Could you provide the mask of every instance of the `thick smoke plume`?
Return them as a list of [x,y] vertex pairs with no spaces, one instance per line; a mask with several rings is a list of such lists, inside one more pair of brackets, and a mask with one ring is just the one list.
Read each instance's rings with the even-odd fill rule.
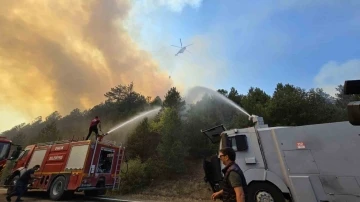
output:
[[[75,108],[88,108],[104,100],[103,94],[118,84],[127,84],[134,82],[136,91],[148,96],[163,95],[171,86],[171,81],[166,73],[160,72],[157,65],[148,54],[139,50],[123,26],[130,8],[130,2],[126,0],[113,0],[95,1],[87,0],[65,1],[41,0],[37,1],[27,0],[18,0],[14,1],[0,0],[0,17],[0,112],[6,112],[8,116],[31,119],[39,115],[46,115],[57,109],[63,115]],[[4,123],[10,119],[3,117],[0,121]]]

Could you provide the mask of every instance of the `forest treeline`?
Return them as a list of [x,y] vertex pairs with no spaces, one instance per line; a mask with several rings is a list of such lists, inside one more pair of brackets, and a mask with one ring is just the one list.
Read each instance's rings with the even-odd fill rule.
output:
[[[214,153],[218,147],[210,142],[199,130],[222,124],[228,129],[246,127],[251,125],[247,117],[231,106],[210,95],[205,95],[197,103],[186,103],[184,98],[175,87],[170,89],[162,100],[159,96],[153,98],[142,95],[134,90],[134,83],[127,85],[117,85],[104,94],[105,102],[83,111],[75,108],[70,114],[63,116],[56,111],[44,118],[40,116],[30,123],[22,123],[0,134],[12,139],[14,143],[22,145],[65,139],[86,137],[90,120],[96,115],[100,117],[103,123],[101,128],[108,129],[130,118],[139,113],[157,106],[161,106],[159,113],[153,118],[143,118],[132,130],[120,130],[119,133],[127,133],[125,142],[128,165],[127,174],[122,173],[122,180],[121,193],[128,193],[148,185],[154,179],[167,179],[187,172],[186,160],[201,158]],[[292,85],[278,83],[273,94],[269,95],[259,88],[251,87],[246,94],[239,94],[234,87],[229,90],[221,89],[217,91],[243,108],[249,113],[264,117],[264,122],[270,126],[293,126],[341,121],[347,121],[346,105],[351,101],[360,100],[360,95],[343,95],[343,85],[338,85],[336,97],[332,97],[319,88],[306,90]]]

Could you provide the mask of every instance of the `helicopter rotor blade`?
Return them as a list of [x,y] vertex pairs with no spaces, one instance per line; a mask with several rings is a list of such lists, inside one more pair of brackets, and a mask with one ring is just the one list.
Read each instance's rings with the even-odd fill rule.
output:
[[182,48],[174,45],[170,45],[178,48]]
[[182,42],[180,37],[180,42],[182,48]]

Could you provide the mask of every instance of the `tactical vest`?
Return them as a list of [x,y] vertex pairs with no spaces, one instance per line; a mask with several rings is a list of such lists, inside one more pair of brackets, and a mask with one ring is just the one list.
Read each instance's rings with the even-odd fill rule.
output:
[[229,180],[228,179],[230,172],[235,172],[239,174],[242,182],[242,186],[245,196],[245,200],[246,202],[248,201],[247,197],[247,185],[246,180],[241,169],[240,168],[236,163],[232,162],[221,171],[224,173],[224,179],[222,200],[225,202],[236,202],[236,194],[233,187],[231,185]]

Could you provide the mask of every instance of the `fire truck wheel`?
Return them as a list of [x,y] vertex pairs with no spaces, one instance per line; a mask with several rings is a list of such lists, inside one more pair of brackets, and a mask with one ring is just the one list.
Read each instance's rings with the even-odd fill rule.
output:
[[97,192],[98,196],[105,195],[106,195],[107,190],[105,189],[101,189],[103,190],[98,190],[98,194]]
[[[105,195],[107,191],[106,189],[102,189],[103,190],[98,190],[98,193],[96,194],[101,195]],[[100,181],[99,183],[99,187],[104,187],[105,188],[105,181]]]
[[[96,196],[105,195],[107,191],[106,189],[102,189],[103,190],[85,190],[84,192],[85,196],[95,197]],[[103,187],[105,188],[105,181],[101,180],[97,183],[97,186],[95,187]]]
[[66,183],[65,177],[61,176],[58,176],[53,182],[51,186],[49,191],[50,197],[53,200],[59,200],[64,196],[65,188],[65,181]]
[[269,183],[261,182],[254,182],[249,185],[248,189],[248,193],[249,201],[252,202],[265,202],[263,201],[272,202],[285,202],[285,198],[282,192],[275,186]]

